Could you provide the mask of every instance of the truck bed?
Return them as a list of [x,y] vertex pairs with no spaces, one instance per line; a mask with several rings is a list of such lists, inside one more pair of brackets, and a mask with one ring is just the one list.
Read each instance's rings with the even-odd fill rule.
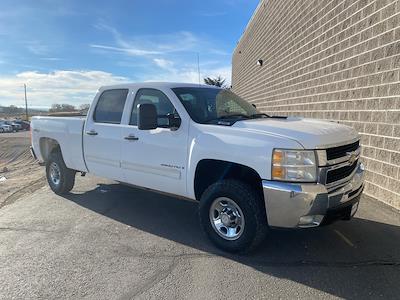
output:
[[85,120],[84,116],[65,117],[57,116],[58,117],[50,116],[39,116],[34,118],[33,116],[31,126],[33,147],[39,161],[44,161],[44,148],[43,146],[48,139],[57,141],[60,145],[65,163],[68,168],[80,171],[87,171],[83,155],[83,148],[82,137]]

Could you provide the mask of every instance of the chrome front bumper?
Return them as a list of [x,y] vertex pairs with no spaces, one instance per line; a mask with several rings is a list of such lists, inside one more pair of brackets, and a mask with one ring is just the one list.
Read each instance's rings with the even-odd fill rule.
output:
[[344,185],[336,189],[330,189],[329,192],[325,185],[318,183],[292,183],[264,180],[262,181],[268,224],[273,227],[294,228],[314,227],[322,224],[329,214],[330,211],[334,211],[343,207],[351,211],[351,217],[355,212],[352,206],[356,207],[363,189],[364,175],[364,167],[362,163],[359,163],[353,177]]

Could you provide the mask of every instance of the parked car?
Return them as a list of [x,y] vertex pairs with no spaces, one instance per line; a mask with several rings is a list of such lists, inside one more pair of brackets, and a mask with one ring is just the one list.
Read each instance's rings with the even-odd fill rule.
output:
[[13,121],[17,124],[19,124],[21,126],[21,130],[30,130],[30,123],[26,121],[18,120]]
[[356,212],[364,184],[364,167],[360,160],[360,137],[353,128],[332,122],[294,117],[267,116],[231,91],[214,87],[189,84],[157,83],[144,83],[101,87],[95,97],[86,118],[82,117],[32,117],[32,153],[41,162],[46,164],[46,176],[51,189],[58,194],[70,192],[74,185],[76,172],[91,173],[127,184],[134,185],[198,201],[200,222],[209,239],[217,246],[229,252],[244,252],[259,244],[264,239],[270,227],[289,228],[308,228],[328,224],[336,220],[350,220]]
[[18,131],[22,129],[22,126],[19,124],[13,121],[5,121],[6,124],[12,126],[12,131]]
[[7,124],[5,121],[0,121],[0,133],[8,132],[12,132],[13,130],[12,126]]

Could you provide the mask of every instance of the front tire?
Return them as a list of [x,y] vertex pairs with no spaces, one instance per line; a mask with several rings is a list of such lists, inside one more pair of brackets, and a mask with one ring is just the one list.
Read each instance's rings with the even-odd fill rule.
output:
[[247,184],[236,180],[223,180],[208,187],[201,197],[199,209],[199,216],[203,229],[210,240],[219,248],[225,251],[233,253],[245,253],[257,247],[265,238],[268,228],[265,208],[260,194]]
[[61,153],[59,150],[56,150],[51,153],[46,163],[46,175],[48,183],[53,192],[60,195],[67,193],[71,191],[74,185],[75,181],[75,176],[76,172],[70,169],[66,166]]

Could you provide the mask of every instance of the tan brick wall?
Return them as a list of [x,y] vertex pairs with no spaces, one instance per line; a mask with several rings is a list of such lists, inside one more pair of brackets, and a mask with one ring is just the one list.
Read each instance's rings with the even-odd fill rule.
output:
[[[280,115],[293,115],[340,121],[341,123],[352,126],[361,134],[363,160],[367,168],[365,193],[400,209],[400,33],[400,0],[343,0],[262,0],[247,27],[234,52],[233,59],[232,84],[233,90],[265,112]],[[259,59],[265,61],[262,67],[256,66]]]

